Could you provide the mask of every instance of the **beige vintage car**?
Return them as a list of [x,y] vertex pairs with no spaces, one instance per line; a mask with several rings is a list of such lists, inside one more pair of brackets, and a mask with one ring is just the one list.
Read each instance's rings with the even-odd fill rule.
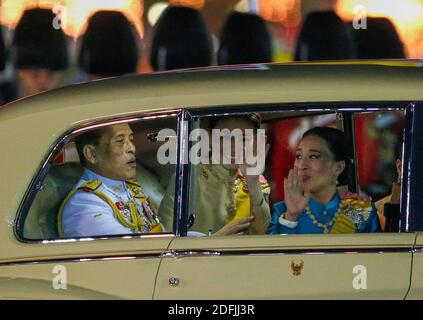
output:
[[[423,168],[423,63],[418,61],[380,61],[375,62],[275,64],[221,67],[115,78],[67,87],[17,101],[0,108],[1,183],[0,189],[0,297],[6,299],[297,299],[423,299],[423,233]],[[354,118],[366,115],[376,120],[372,123],[391,132],[386,122],[393,118],[403,119],[399,137],[403,152],[400,232],[384,232],[368,234],[340,234],[209,236],[193,237],[190,220],[200,216],[202,212],[192,212],[190,196],[196,188],[195,166],[182,163],[189,130],[206,125],[214,116],[247,114],[253,112],[260,112],[264,128],[275,131],[294,119],[304,126],[334,124],[343,129],[351,138],[355,138]],[[69,238],[59,238],[57,227],[59,206],[83,173],[72,140],[79,132],[119,122],[129,123],[134,131],[137,148],[138,176],[155,206],[159,207],[172,176],[176,177],[173,223],[167,232],[150,234]],[[165,137],[175,141],[176,164],[160,164],[155,156],[166,139],[158,140],[158,132],[165,128],[173,130],[177,135]],[[274,158],[269,157],[265,173],[271,188],[278,189],[273,169]],[[353,169],[354,181],[348,186],[352,192],[362,190],[356,161]],[[378,180],[388,177],[388,171],[379,170]],[[357,137],[356,143],[350,147],[355,152],[362,138]],[[363,152],[372,153],[377,151],[365,147]]]

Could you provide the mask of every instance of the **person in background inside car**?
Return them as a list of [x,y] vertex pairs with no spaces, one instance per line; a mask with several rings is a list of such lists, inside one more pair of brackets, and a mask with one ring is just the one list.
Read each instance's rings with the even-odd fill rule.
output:
[[211,38],[203,17],[200,11],[187,7],[173,6],[169,6],[162,14],[155,26],[151,47],[150,62],[152,68],[156,71],[161,71],[185,68],[201,67],[210,66],[212,63],[212,49]]
[[20,97],[31,95],[55,88],[60,82],[61,71],[67,69],[69,62],[67,40],[65,35],[62,29],[55,29],[52,23],[56,17],[50,9],[28,9],[23,14],[16,27],[13,37],[13,43],[14,63],[17,73]]
[[162,228],[155,211],[140,184],[133,180],[136,175],[136,167],[135,146],[133,142],[133,133],[128,124],[115,124],[93,130],[83,133],[76,137],[76,145],[81,162],[85,169],[83,174],[79,181],[63,202],[59,210],[58,227],[60,237],[77,237],[136,234],[154,232],[161,232]]
[[267,234],[296,234],[319,233],[343,233],[376,232],[380,231],[380,226],[375,207],[371,201],[350,193],[343,195],[338,192],[337,185],[348,185],[348,169],[351,159],[348,153],[349,145],[344,133],[338,129],[326,127],[315,127],[305,132],[296,151],[296,159],[294,163],[294,168],[290,170],[288,177],[284,180],[285,200],[275,204],[271,222]]

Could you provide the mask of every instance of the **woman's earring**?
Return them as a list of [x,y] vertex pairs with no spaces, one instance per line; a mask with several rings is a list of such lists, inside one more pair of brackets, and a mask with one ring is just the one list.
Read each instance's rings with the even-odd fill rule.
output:
[[337,180],[338,176],[335,174],[334,173],[333,177],[336,184],[337,186],[338,184],[338,178]]

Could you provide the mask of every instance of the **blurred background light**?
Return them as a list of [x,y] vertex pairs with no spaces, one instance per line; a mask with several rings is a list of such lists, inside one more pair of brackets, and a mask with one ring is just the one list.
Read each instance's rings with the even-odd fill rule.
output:
[[143,36],[143,28],[141,23],[143,14],[143,1],[137,0],[50,0],[3,0],[1,5],[0,20],[1,24],[13,29],[18,22],[24,10],[35,7],[46,8],[52,8],[58,4],[66,8],[66,23],[63,27],[64,32],[68,35],[75,38],[79,36],[84,30],[87,19],[95,12],[101,10],[114,10],[123,12],[131,22],[133,22],[137,31],[142,38]]
[[156,2],[158,3],[154,3],[150,8],[147,14],[147,18],[150,25],[153,26],[154,26],[163,12],[168,6],[168,3],[164,2]]
[[406,47],[408,58],[423,58],[423,0],[339,0],[335,6],[336,12],[345,20],[354,20],[354,9],[358,6],[362,6],[366,9],[368,17],[385,17],[390,18],[395,25]]

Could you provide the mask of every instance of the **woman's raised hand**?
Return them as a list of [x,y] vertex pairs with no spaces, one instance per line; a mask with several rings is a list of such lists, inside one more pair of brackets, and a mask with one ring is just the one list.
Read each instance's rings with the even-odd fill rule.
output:
[[298,168],[294,168],[289,171],[288,177],[284,179],[284,183],[285,203],[287,207],[287,211],[285,214],[285,219],[292,221],[297,221],[299,216],[305,209],[309,201],[310,195],[304,191],[304,187],[302,179],[298,176]]

